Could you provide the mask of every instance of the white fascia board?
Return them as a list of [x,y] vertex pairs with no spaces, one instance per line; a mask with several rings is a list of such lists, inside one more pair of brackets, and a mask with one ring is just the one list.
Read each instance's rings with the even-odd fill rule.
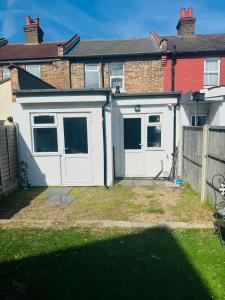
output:
[[223,101],[224,95],[225,97],[225,86],[221,86],[214,88],[210,89],[206,89],[205,92],[205,101],[209,101],[207,100],[214,101]]
[[67,95],[61,96],[63,95],[57,96],[51,96],[47,95],[49,96],[30,96],[26,97],[22,96],[17,96],[16,102],[20,104],[24,104],[47,103],[71,103],[71,102],[75,103],[94,102],[105,102],[106,100],[106,96],[104,95],[84,95],[86,96],[80,95],[76,96],[72,95]]
[[171,104],[176,105],[177,103],[177,98],[173,97],[174,98],[170,97],[171,98],[148,98],[142,99],[144,98],[128,99],[114,99],[113,102],[115,102],[120,106],[125,106],[140,105],[164,105]]

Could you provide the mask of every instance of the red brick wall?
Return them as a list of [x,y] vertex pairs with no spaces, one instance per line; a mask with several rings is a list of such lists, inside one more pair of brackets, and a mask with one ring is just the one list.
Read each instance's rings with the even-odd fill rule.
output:
[[[181,91],[185,92],[190,91],[195,91],[203,88],[204,70],[204,58],[179,58],[176,63],[175,70],[175,91]],[[167,91],[171,91],[171,60],[168,60],[166,66],[164,70],[164,90]]]
[[[196,58],[191,57],[189,58],[178,58],[175,68],[175,91],[181,91],[185,92],[190,91],[194,91],[202,89],[204,84],[204,57]],[[164,91],[171,91],[171,60],[168,60],[165,68],[164,69]],[[220,85],[225,85],[225,57],[222,57],[220,64]]]
[[225,85],[225,57],[221,57],[220,64],[220,85]]

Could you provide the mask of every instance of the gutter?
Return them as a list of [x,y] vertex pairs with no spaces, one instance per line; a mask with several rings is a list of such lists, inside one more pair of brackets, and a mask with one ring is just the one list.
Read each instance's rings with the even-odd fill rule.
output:
[[106,101],[102,107],[102,118],[103,136],[103,151],[104,169],[104,185],[107,189],[109,188],[107,184],[107,149],[106,132],[106,126],[105,109],[106,107],[109,103],[109,93],[107,93],[106,97]]

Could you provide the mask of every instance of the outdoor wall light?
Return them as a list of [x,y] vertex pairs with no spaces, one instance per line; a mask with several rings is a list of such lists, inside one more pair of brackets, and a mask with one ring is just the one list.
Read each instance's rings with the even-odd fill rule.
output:
[[140,105],[135,105],[134,110],[135,108],[135,112],[140,112],[141,110],[141,109]]

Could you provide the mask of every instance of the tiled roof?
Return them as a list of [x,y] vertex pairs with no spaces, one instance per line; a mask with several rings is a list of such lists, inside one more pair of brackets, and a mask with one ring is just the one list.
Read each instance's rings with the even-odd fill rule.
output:
[[47,42],[45,43],[28,45],[30,44],[20,44],[8,43],[7,45],[0,47],[0,61],[5,60],[34,59],[51,58],[56,57],[58,56],[57,45],[63,42]]
[[147,37],[143,38],[119,39],[113,39],[91,40],[82,40],[78,43],[76,47],[71,50],[66,56],[79,57],[109,56],[131,55],[160,53],[160,49],[151,37]]
[[191,53],[204,52],[225,51],[225,34],[216,34],[200,35],[196,35],[187,37],[177,36],[165,36],[161,37],[164,38],[168,40],[168,50],[171,51],[173,50],[173,44],[175,44],[177,53]]

